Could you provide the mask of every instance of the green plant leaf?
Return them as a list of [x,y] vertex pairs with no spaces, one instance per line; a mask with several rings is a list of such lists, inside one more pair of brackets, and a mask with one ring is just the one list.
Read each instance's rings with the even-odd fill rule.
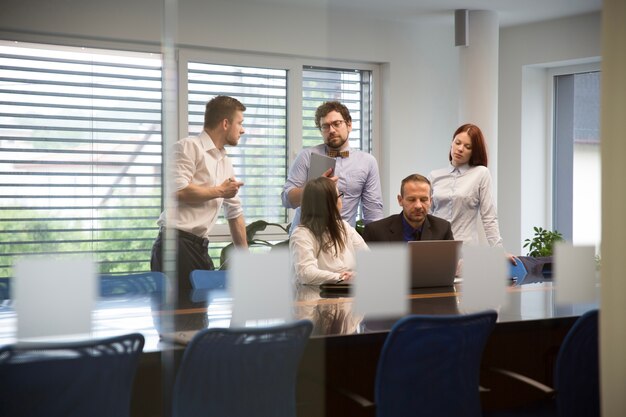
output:
[[536,257],[543,256],[552,256],[554,243],[560,241],[564,240],[562,234],[557,231],[551,231],[544,229],[541,227],[532,227],[535,233],[532,239],[525,239],[523,248],[528,248],[528,256]]

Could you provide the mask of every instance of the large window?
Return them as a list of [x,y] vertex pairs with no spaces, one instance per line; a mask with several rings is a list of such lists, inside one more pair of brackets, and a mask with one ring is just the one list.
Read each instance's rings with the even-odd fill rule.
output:
[[[52,256],[94,254],[102,273],[123,273],[149,270],[150,249],[157,232],[156,222],[162,209],[162,59],[158,54],[0,41],[0,277],[10,277],[13,261],[21,255],[39,254]],[[280,196],[291,159],[301,148],[318,144],[322,139],[312,120],[316,107],[326,100],[340,100],[349,107],[353,118],[352,147],[372,151],[372,69],[332,68],[308,65],[301,59],[247,57],[229,62],[232,54],[194,51],[193,56],[185,50],[180,60],[181,94],[181,135],[193,135],[201,132],[206,101],[219,94],[234,96],[247,106],[244,125],[246,132],[238,146],[228,148],[237,176],[245,182],[241,195],[246,222],[261,220],[284,224],[289,223],[289,212],[282,206]],[[221,248],[231,240],[225,222],[221,217],[211,236],[210,253],[218,266]],[[285,236],[272,230],[266,238],[282,240]]]
[[[280,195],[286,177],[287,167],[287,71],[283,69],[274,69],[189,62],[187,66],[188,80],[188,131],[191,136],[202,132],[206,102],[217,95],[226,95],[234,97],[241,101],[246,107],[244,115],[244,127],[246,131],[237,147],[227,147],[228,154],[232,161],[237,178],[244,182],[239,194],[241,199],[247,224],[256,220],[264,220],[271,223],[287,223],[287,210],[282,206]],[[220,253],[229,237],[212,239],[209,250],[216,266],[219,265]],[[226,223],[221,216],[218,220],[218,225]],[[222,235],[226,231],[222,227]]]
[[[238,146],[227,148],[237,175],[246,184],[240,191],[247,224],[258,219],[274,223],[288,224],[288,212],[282,205],[280,195],[288,172],[288,151],[319,144],[323,140],[314,123],[315,109],[323,102],[329,100],[339,100],[349,108],[353,119],[353,128],[350,138],[351,146],[367,151],[371,149],[372,72],[368,70],[352,70],[305,66],[280,69],[280,64],[273,68],[206,63],[192,58],[187,63],[188,134],[198,134],[202,128],[205,104],[212,97],[222,94],[235,97],[246,105],[244,126],[246,131]],[[219,265],[220,252],[230,238],[224,224],[224,220],[220,218],[211,239],[210,252],[215,264]],[[290,71],[301,71],[302,84],[301,89],[302,97],[301,112],[296,101],[289,100],[288,77]],[[300,141],[289,135],[289,111],[302,115],[302,136]],[[286,235],[272,236],[280,240],[285,239]],[[272,239],[271,232],[267,239]]]
[[161,209],[161,61],[158,55],[4,42],[0,42],[0,277],[10,276],[13,261],[22,254],[69,255],[94,253],[103,273],[109,273],[148,270],[151,244],[156,234],[156,221]]
[[601,234],[601,174],[599,121],[600,95],[600,71],[578,73],[555,76],[554,151],[554,196],[553,201],[554,227],[561,232],[568,241],[578,245],[594,245],[599,249]]
[[286,210],[281,206],[280,193],[286,177],[287,163],[287,71],[271,69],[207,64],[190,62],[188,66],[188,99],[189,133],[195,135],[202,131],[206,104],[209,99],[218,95],[227,95],[239,99],[247,108],[244,114],[244,126],[246,133],[241,139],[237,147],[228,147],[228,154],[232,161],[237,177],[246,184],[239,190],[247,223],[259,219],[271,222],[286,222]]

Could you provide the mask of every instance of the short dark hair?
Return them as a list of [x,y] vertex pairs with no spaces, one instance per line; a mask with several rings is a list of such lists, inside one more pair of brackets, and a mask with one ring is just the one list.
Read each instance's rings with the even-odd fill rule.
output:
[[336,111],[340,113],[348,125],[352,121],[350,113],[347,107],[338,101],[327,101],[322,104],[316,109],[315,116],[315,124],[318,129],[321,129],[321,119],[325,116],[332,111]]
[[209,101],[206,105],[204,120],[204,129],[210,129],[214,128],[225,119],[227,119],[231,122],[236,111],[245,111],[247,107],[238,100],[232,97],[219,95]]
[[430,191],[431,195],[432,193],[432,188],[431,183],[428,179],[428,178],[422,175],[418,174],[411,174],[403,179],[401,183],[401,187],[400,194],[402,196],[404,196],[404,187],[407,182],[422,182],[428,184]]
[[[471,140],[472,148],[471,156],[468,164],[471,166],[481,165],[487,167],[488,163],[488,154],[484,137],[482,132],[479,127],[473,124],[467,123],[459,127],[455,132],[452,141],[459,134],[463,132],[467,133]],[[451,149],[449,155],[449,161],[452,161]]]

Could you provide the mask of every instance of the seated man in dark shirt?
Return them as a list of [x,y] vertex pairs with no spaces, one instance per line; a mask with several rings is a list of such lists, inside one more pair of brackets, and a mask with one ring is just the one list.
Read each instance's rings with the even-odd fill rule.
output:
[[397,198],[402,209],[401,213],[367,224],[364,230],[363,237],[366,242],[429,240],[454,240],[450,223],[444,219],[428,214],[431,204],[431,184],[427,178],[418,174],[412,174],[402,180],[400,193]]

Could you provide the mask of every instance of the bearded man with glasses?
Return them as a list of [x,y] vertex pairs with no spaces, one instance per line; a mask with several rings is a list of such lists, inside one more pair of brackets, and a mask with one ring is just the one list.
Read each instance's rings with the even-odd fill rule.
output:
[[352,128],[352,120],[348,107],[337,101],[328,101],[318,107],[315,114],[315,123],[322,136],[324,143],[308,148],[303,149],[297,156],[289,171],[288,177],[281,194],[283,205],[288,208],[297,208],[290,232],[294,230],[299,221],[300,207],[303,189],[308,177],[308,171],[310,166],[311,154],[316,153],[336,158],[335,169],[326,171],[323,175],[335,182],[339,191],[343,196],[343,207],[341,211],[341,217],[353,227],[356,223],[357,211],[361,207],[364,224],[383,218],[383,205],[380,180],[377,161],[371,154],[350,147],[348,138]]

